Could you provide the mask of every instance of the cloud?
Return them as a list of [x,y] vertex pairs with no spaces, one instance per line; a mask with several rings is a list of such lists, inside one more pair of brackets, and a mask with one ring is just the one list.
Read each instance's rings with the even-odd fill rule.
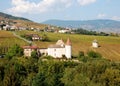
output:
[[31,14],[46,13],[59,11],[69,8],[71,5],[79,3],[80,6],[82,6],[90,4],[96,2],[96,0],[38,0],[40,1],[36,3],[35,1],[29,0],[12,0],[12,7],[8,9],[7,8],[7,12],[12,13],[12,15],[19,15],[28,13]]
[[106,14],[102,13],[100,15],[99,13],[97,17],[100,18],[105,18],[106,16]]
[[82,6],[91,4],[96,2],[96,0],[77,0],[80,5]]
[[114,16],[110,19],[120,21],[120,17],[118,16]]
[[71,6],[73,0],[41,0],[37,3],[33,2],[31,2],[28,0],[12,0],[12,3],[13,7],[9,9],[7,9],[7,11],[14,14],[14,15],[17,14],[21,14],[28,13],[32,14],[37,13],[41,13],[53,11],[57,11],[62,10]]

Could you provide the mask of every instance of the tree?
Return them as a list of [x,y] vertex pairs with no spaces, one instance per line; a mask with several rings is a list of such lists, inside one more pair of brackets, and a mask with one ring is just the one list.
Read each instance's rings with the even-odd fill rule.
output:
[[12,57],[17,56],[22,56],[23,54],[23,50],[20,46],[16,44],[17,45],[12,46],[6,54],[6,56],[4,56],[10,60]]
[[42,39],[42,41],[49,41],[49,39],[47,35],[45,34],[43,34]]
[[103,85],[104,86],[119,86],[120,84],[120,70],[116,69],[109,69],[107,68],[105,72],[105,74],[104,72],[101,76],[101,81]]
[[44,83],[45,77],[46,76],[42,73],[38,73],[33,80],[32,85],[33,86],[46,86],[45,81]]
[[37,51],[32,51],[31,56],[33,58],[38,59],[38,56]]
[[81,73],[75,68],[66,68],[65,71],[64,75],[61,79],[65,86],[98,86],[100,85],[93,83],[95,82],[90,81],[89,77],[88,77],[83,73],[81,71]]
[[101,58],[102,57],[101,54],[98,53],[93,51],[88,51],[87,54],[89,57],[96,58]]

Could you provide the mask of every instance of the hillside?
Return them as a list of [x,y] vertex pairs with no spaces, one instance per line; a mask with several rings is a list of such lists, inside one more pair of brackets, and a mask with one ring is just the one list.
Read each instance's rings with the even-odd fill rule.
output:
[[41,24],[37,23],[25,18],[13,16],[5,13],[0,12],[0,21],[4,21],[2,20],[9,22],[16,22],[15,25],[19,27],[32,28],[30,27],[43,29],[47,26],[45,24]]
[[[35,44],[39,47],[42,48],[46,48],[50,45],[56,43],[57,41],[58,40],[62,38],[64,41],[65,43],[68,37],[71,39],[72,43],[72,54],[76,56],[76,54],[77,56],[79,51],[84,51],[85,53],[90,50],[96,51],[102,54],[104,58],[106,58],[112,60],[118,60],[116,61],[120,60],[120,37],[104,36],[97,36],[83,35],[73,34],[75,35],[71,34],[67,34],[51,33],[47,33],[49,32],[45,33],[40,32],[26,31],[18,31],[20,32],[15,32],[20,35],[27,34],[35,34],[35,33],[40,35],[41,37],[44,34],[46,34],[49,40],[49,41],[44,42],[40,41],[35,41],[34,44]],[[91,47],[92,45],[92,41],[95,39],[97,39],[101,47],[97,48],[96,49]]]
[[9,19],[18,20],[22,20],[31,21],[31,20],[24,18],[20,17],[16,17],[5,13],[0,12],[0,17],[6,18]]
[[91,20],[81,21],[77,21],[65,20],[67,21],[61,20],[50,20],[43,22],[43,24],[47,24],[59,26],[64,27],[77,28],[81,28],[89,30],[101,31],[108,32],[116,32],[114,33],[118,32],[117,33],[119,32],[120,34],[120,21],[108,20],[103,20],[97,19],[99,20]]

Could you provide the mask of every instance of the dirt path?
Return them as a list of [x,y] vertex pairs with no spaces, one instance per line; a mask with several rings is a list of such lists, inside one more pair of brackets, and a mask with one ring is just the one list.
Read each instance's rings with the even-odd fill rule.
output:
[[14,36],[20,39],[25,41],[26,42],[30,44],[33,44],[32,41],[30,41],[18,35],[14,32],[12,32]]

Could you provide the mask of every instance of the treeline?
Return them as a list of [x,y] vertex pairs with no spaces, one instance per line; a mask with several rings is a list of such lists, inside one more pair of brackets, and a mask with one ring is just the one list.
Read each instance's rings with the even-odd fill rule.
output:
[[[50,56],[44,57],[43,56],[38,58],[36,55],[36,58],[33,54],[32,56],[28,58],[29,57],[19,56],[23,54],[22,53],[20,54],[21,49],[17,46],[16,47],[12,47],[8,54],[9,55],[12,49],[17,49],[18,52],[14,52],[14,53],[13,57],[9,58],[7,57],[0,59],[0,86],[119,86],[120,84],[120,63],[107,60],[102,58],[102,55],[93,51],[90,51],[86,54],[83,53],[85,52],[79,52],[79,55],[75,58],[79,60],[79,61],[68,60],[62,59],[53,59]],[[48,59],[49,57],[49,61]]]
[[75,33],[80,34],[88,35],[92,35],[105,36],[109,36],[110,34],[103,32],[99,32],[86,30],[81,28],[73,30]]

